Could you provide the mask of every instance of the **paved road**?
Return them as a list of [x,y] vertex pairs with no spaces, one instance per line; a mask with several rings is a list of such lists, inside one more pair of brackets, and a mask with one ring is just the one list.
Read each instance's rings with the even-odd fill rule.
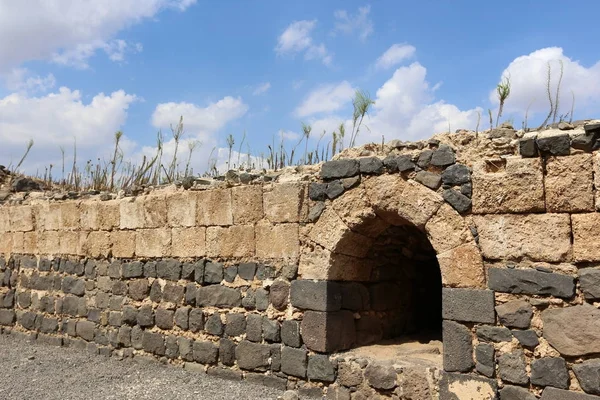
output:
[[0,335],[0,399],[45,399],[50,400],[109,399],[208,399],[212,400],[231,399],[239,400],[250,399],[275,399],[283,393],[277,390],[244,382],[235,382],[216,378],[199,373],[157,363],[140,363],[131,359],[119,360],[98,355],[92,355],[84,351],[33,343],[7,335]]

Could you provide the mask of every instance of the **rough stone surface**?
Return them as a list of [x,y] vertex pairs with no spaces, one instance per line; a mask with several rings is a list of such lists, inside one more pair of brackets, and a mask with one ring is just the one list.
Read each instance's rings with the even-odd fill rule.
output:
[[238,365],[241,369],[250,370],[266,370],[269,364],[270,351],[269,346],[255,343],[254,343],[245,340],[240,342],[236,348],[235,352]]
[[502,327],[490,326],[485,325],[481,326],[478,326],[476,331],[477,337],[481,340],[496,342],[510,342],[513,336],[511,332],[508,328]]
[[593,173],[592,162],[592,154],[579,154],[568,157],[550,157],[546,162],[545,191],[547,212],[589,212],[594,211]]
[[466,322],[495,323],[494,298],[494,292],[488,290],[466,289],[456,289],[444,288],[442,291],[442,312],[443,318],[453,320]]
[[307,371],[307,375],[308,379],[326,382],[333,382],[335,379],[335,369],[333,363],[329,360],[329,356],[320,354],[316,354],[309,356],[308,360]]
[[569,298],[573,296],[575,292],[575,279],[571,276],[560,274],[543,272],[535,270],[525,269],[490,268],[488,271],[488,284],[491,289],[501,292],[519,294],[546,295],[551,295],[563,298]]
[[570,154],[570,138],[569,134],[564,133],[560,134],[546,134],[542,133],[538,135],[536,141],[538,149],[543,153],[546,153],[557,156],[564,156]]
[[588,304],[558,309],[549,309],[542,312],[543,330],[543,337],[558,351],[563,355],[570,356],[580,356],[588,354],[600,353],[600,310]]
[[498,374],[500,378],[506,382],[512,383],[520,385],[524,385],[529,382],[529,378],[527,374],[525,358],[523,353],[520,349],[498,356]]
[[471,333],[469,329],[463,325],[452,321],[443,321],[443,333],[444,351],[443,356],[444,370],[449,371],[455,371],[464,372],[468,371],[474,366],[473,355],[473,349]]
[[454,186],[462,185],[471,181],[471,171],[466,165],[460,164],[454,164],[445,169],[442,174],[442,180],[445,185]]
[[539,343],[539,339],[535,331],[531,330],[526,330],[522,331],[518,330],[511,331],[514,336],[518,340],[521,345],[527,348],[535,348]]
[[546,387],[542,393],[540,400],[600,400],[600,397],[592,395],[564,390],[551,387]]
[[500,399],[498,400],[536,400],[537,398],[530,392],[526,389],[516,386],[506,385],[499,391]]
[[437,149],[433,151],[430,163],[435,166],[444,167],[455,163],[455,156],[454,151],[449,145],[441,144]]
[[493,346],[485,343],[481,343],[477,345],[475,353],[476,355],[476,364],[475,364],[477,372],[489,378],[493,377],[495,373],[495,350]]
[[497,260],[503,260],[520,259],[524,257],[537,261],[557,262],[569,260],[571,252],[571,229],[570,216],[566,214],[540,214],[506,215],[497,215],[475,216],[473,219],[479,235],[479,243],[483,256],[488,259]]
[[356,333],[354,327],[354,318],[353,313],[349,311],[326,312],[306,311],[301,324],[301,335],[303,341],[309,349],[319,352],[331,352],[350,348],[356,340]]
[[446,189],[442,194],[444,200],[450,204],[454,209],[460,213],[465,213],[471,208],[472,202],[470,198],[464,195],[458,191],[453,189]]
[[569,376],[566,363],[564,359],[559,357],[545,357],[531,361],[531,383],[540,386],[550,386],[563,389],[568,389],[569,385]]
[[359,158],[359,169],[362,174],[381,174],[384,170],[384,166],[383,161],[376,157],[368,157],[366,158]]
[[301,378],[306,377],[307,369],[307,351],[303,349],[298,349],[287,347],[283,347],[281,354],[281,369],[283,373]]
[[522,300],[516,300],[497,306],[496,309],[499,319],[502,324],[509,327],[525,329],[529,328],[533,314],[533,309],[529,302]]
[[342,300],[340,287],[338,283],[326,281],[296,280],[291,283],[290,299],[293,306],[302,309],[306,309],[318,311],[335,311],[340,309]]
[[388,390],[393,389],[396,385],[396,378],[397,374],[394,368],[390,366],[378,365],[374,364],[370,364],[365,370],[365,377],[369,385],[374,388],[384,390]]
[[600,248],[594,240],[590,240],[590,238],[600,236],[600,213],[587,213],[585,214],[573,214],[572,217],[573,249],[573,258],[578,262],[587,261],[593,262],[596,261],[600,261]]
[[281,338],[284,344],[288,346],[295,347],[301,347],[300,327],[300,323],[297,321],[287,320],[283,322],[281,328]]
[[440,174],[435,173],[427,171],[418,171],[414,179],[416,181],[429,188],[433,190],[437,190],[441,185],[442,179]]
[[212,286],[200,287],[197,292],[196,304],[199,306],[232,307],[239,307],[241,304],[241,295],[239,290],[219,285],[210,285]]
[[574,364],[572,368],[581,387],[586,393],[600,395],[600,359],[591,359],[578,364]]
[[359,164],[358,160],[352,159],[343,159],[339,160],[335,160],[326,162],[322,165],[320,174],[322,179],[332,179],[350,177],[356,175],[360,172],[359,169]]
[[440,400],[497,400],[497,384],[495,380],[490,379],[473,375],[453,373],[443,373],[440,383]]
[[515,213],[545,211],[542,163],[538,158],[523,159],[519,157],[507,157],[504,162],[500,160],[487,161],[481,161],[474,164],[472,177],[473,191],[473,213],[479,214],[496,213]]
[[591,300],[600,300],[600,268],[586,268],[584,269],[579,269],[579,281],[583,292],[586,299]]

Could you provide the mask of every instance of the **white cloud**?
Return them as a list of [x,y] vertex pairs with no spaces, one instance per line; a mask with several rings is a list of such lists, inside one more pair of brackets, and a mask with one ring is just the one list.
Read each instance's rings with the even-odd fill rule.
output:
[[0,1],[0,37],[11,40],[0,40],[0,72],[9,70],[29,60],[53,60],[60,63],[85,67],[89,58],[98,50],[114,47],[113,37],[123,29],[145,19],[152,18],[165,9],[175,9],[183,11],[197,0],[145,0],[131,1],[113,0],[91,1],[51,0],[29,0],[27,1]]
[[[572,91],[575,96],[575,113],[590,113],[596,111],[600,103],[600,61],[589,67],[585,67],[579,62],[564,55],[563,49],[558,47],[551,47],[538,50],[527,55],[516,57],[502,73],[502,77],[509,76],[511,83],[511,93],[505,105],[506,113],[515,112],[522,115],[530,104],[529,117],[536,113],[543,119],[549,110],[549,104],[546,86],[547,78],[547,66],[549,61],[551,66],[551,90],[554,96],[560,73],[560,61],[562,61],[564,69],[560,90],[560,105],[559,114],[564,114],[570,111],[572,100]],[[494,104],[499,104],[495,88],[490,92],[489,99]]]
[[31,173],[40,170],[52,163],[56,166],[61,157],[59,146],[65,147],[67,155],[72,154],[73,146],[76,140],[79,161],[105,156],[112,143],[114,133],[124,125],[130,104],[136,100],[136,96],[128,94],[121,90],[108,95],[102,93],[95,95],[89,103],[84,103],[80,92],[62,86],[57,92],[38,97],[30,97],[23,93],[14,93],[0,99],[0,143],[0,159],[2,163],[9,163],[21,155],[28,140],[33,139],[34,145],[26,162],[26,170]]
[[280,139],[282,139],[290,141],[298,141],[302,136],[301,134],[296,132],[290,131],[281,130],[280,132],[279,130],[279,135]]
[[343,81],[337,84],[322,85],[311,92],[305,99],[296,109],[293,113],[298,117],[305,117],[320,113],[331,113],[339,110],[351,101],[355,90],[348,81]]
[[254,96],[265,94],[271,87],[271,83],[269,82],[265,82],[255,87],[254,92],[253,90],[253,95],[256,95]]
[[[437,133],[448,131],[449,125],[453,131],[460,128],[474,129],[477,122],[477,113],[480,109],[461,110],[456,106],[435,98],[435,90],[438,85],[431,86],[426,78],[426,68],[416,62],[408,66],[399,67],[394,73],[377,91],[374,99],[375,103],[363,122],[363,125],[357,137],[356,144],[371,142],[381,143],[382,135],[386,141],[397,138],[404,140],[418,140],[427,138]],[[346,118],[336,115],[330,115],[309,121],[313,127],[313,132],[321,133],[325,129],[329,138],[332,131],[338,130],[340,123],[344,123],[346,131],[345,146],[349,144],[352,127],[352,121],[348,119],[352,114],[352,110],[349,106],[342,110]]]
[[14,68],[9,73],[4,76],[6,88],[10,91],[23,92],[45,92],[53,88],[56,84],[56,80],[53,74],[49,74],[44,77],[37,75],[34,76],[27,68]]
[[358,32],[361,40],[364,41],[373,33],[373,21],[369,18],[370,10],[370,6],[359,7],[358,12],[354,15],[349,14],[346,10],[338,10],[334,12],[335,24],[334,33],[341,32],[345,34],[351,34],[356,31]]
[[399,64],[403,61],[412,58],[414,55],[416,50],[414,46],[406,44],[394,44],[385,52],[378,58],[375,65],[377,69],[388,69],[395,66]]
[[276,53],[280,55],[288,55],[293,56],[303,52],[306,60],[319,59],[327,66],[331,65],[333,58],[332,54],[328,51],[324,44],[315,44],[312,37],[312,32],[316,26],[317,20],[304,20],[294,22],[288,26],[284,32],[279,36],[277,45],[275,48]]

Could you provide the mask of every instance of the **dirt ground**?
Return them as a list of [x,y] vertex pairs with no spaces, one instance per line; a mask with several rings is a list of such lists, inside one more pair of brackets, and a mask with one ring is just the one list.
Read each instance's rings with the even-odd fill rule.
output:
[[71,348],[57,347],[31,342],[8,335],[0,334],[0,399],[45,399],[49,400],[102,399],[209,399],[213,400],[226,399],[275,399],[283,394],[281,391],[245,382],[237,382],[216,378],[202,373],[164,365],[154,362],[142,362],[131,359],[119,360],[89,353]]

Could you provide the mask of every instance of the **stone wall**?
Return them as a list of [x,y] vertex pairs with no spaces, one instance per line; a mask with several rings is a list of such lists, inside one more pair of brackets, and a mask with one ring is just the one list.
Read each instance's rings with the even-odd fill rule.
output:
[[[0,324],[5,332],[30,335],[40,340],[125,357],[149,356],[232,379],[243,379],[334,399],[392,397],[403,399],[567,399],[600,399],[600,388],[600,249],[600,204],[596,190],[600,172],[600,155],[593,150],[600,126],[588,124],[571,131],[547,131],[534,136],[505,128],[482,134],[463,132],[420,143],[392,142],[384,146],[365,146],[358,155],[348,152],[337,160],[274,177],[252,177],[243,184],[238,177],[196,185],[188,190],[172,187],[144,195],[104,200],[106,195],[59,202],[31,192],[0,207]],[[384,364],[345,356],[344,350],[407,331],[422,310],[437,317],[443,328],[443,371]],[[427,286],[438,279],[439,289]]]

